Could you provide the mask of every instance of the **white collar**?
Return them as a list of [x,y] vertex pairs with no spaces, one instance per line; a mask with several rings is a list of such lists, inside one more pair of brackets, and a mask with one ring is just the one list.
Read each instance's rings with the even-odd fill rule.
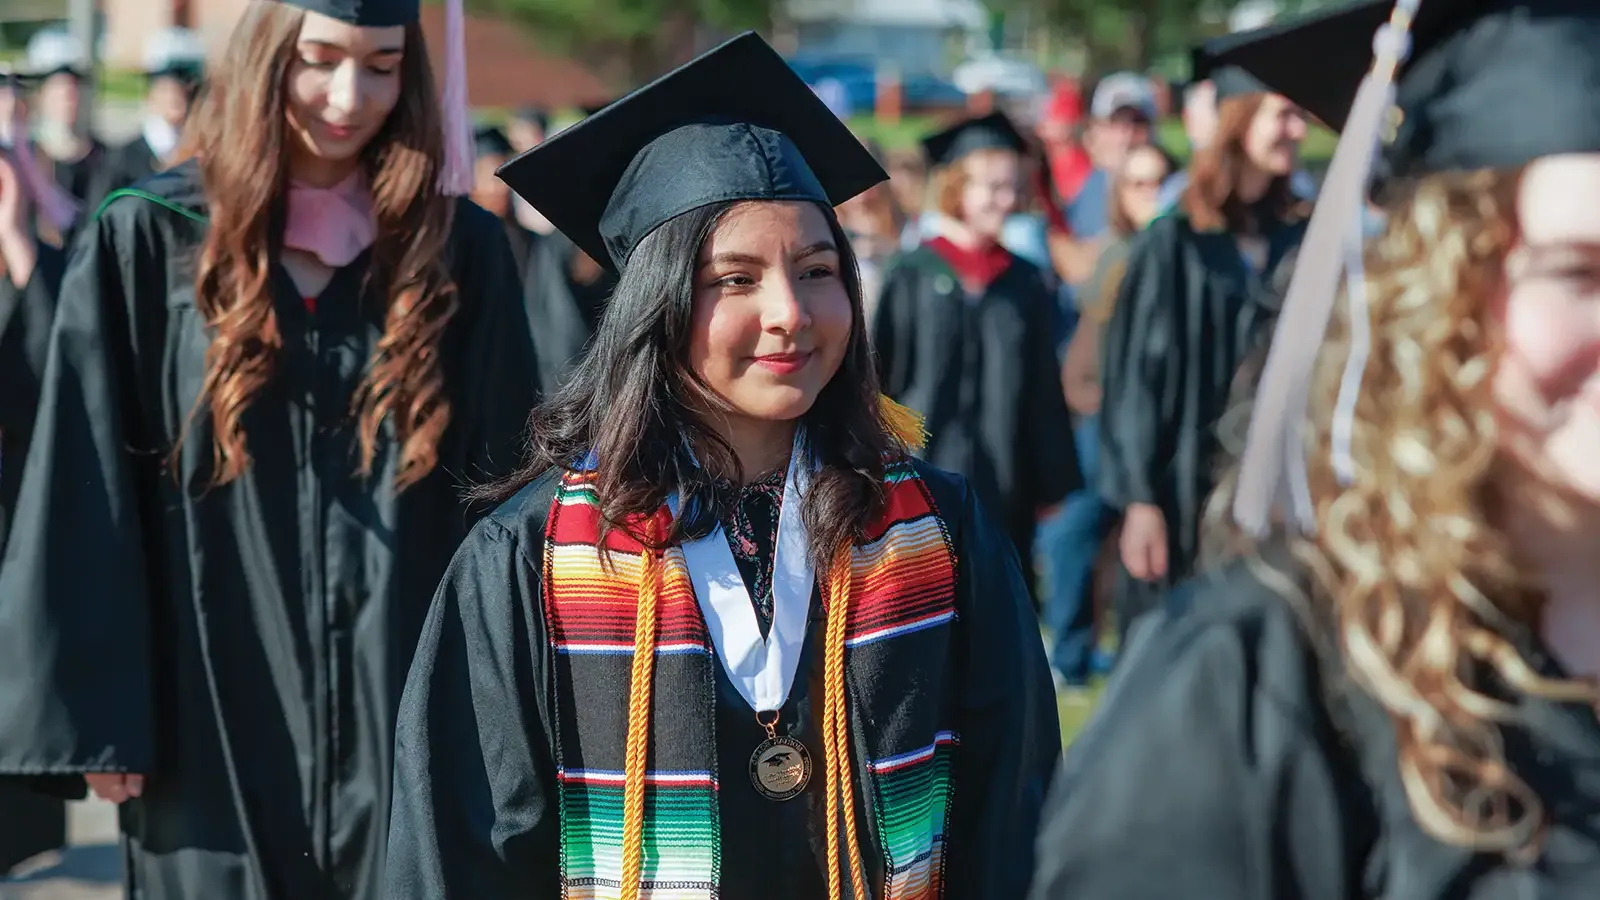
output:
[[143,138],[158,160],[164,161],[175,151],[180,139],[180,132],[166,120],[154,115],[145,117],[142,127]]
[[[797,430],[780,508],[772,577],[773,619],[767,638],[763,640],[755,608],[720,524],[704,537],[681,545],[692,585],[718,657],[731,682],[755,712],[779,711],[791,693],[806,635],[815,576],[810,560],[809,541],[802,519],[800,501],[809,484],[812,470],[803,442],[803,432]],[[678,497],[669,498],[669,507],[676,516]]]

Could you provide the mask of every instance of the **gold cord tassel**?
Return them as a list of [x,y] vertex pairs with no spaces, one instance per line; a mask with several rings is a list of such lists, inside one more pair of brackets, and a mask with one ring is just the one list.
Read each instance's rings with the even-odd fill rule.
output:
[[[848,547],[837,557],[827,580],[828,606],[824,644],[824,707],[822,727],[826,774],[827,843],[829,858],[829,900],[842,900],[840,845],[842,840],[849,863],[852,892],[855,900],[868,900],[856,830],[853,769],[851,764],[844,666],[845,637],[851,584],[851,556]],[[844,834],[840,835],[841,812]]]
[[925,419],[922,414],[893,400],[886,395],[880,395],[879,402],[880,418],[891,435],[902,444],[908,452],[919,452],[925,446],[927,437]]
[[623,867],[621,885],[621,900],[638,900],[642,887],[644,847],[645,790],[652,705],[653,675],[657,635],[657,602],[660,574],[657,551],[646,546],[642,552],[630,686],[630,694],[624,781]]

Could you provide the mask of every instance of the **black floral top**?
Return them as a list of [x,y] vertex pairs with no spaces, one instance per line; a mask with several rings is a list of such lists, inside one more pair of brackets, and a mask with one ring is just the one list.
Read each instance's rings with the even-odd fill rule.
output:
[[727,499],[719,513],[718,518],[753,603],[764,639],[769,635],[773,617],[772,579],[774,568],[776,539],[783,492],[787,475],[786,469],[779,469],[742,486],[724,480],[717,483],[718,495]]

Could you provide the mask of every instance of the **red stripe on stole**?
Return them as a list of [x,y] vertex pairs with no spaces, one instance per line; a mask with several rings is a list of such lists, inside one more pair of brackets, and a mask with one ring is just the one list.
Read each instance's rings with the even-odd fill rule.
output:
[[[868,530],[869,545],[855,548],[847,638],[915,622],[949,611],[954,605],[955,561],[946,530],[936,521],[916,522],[936,513],[920,481],[906,479],[889,486],[885,509]],[[634,580],[585,566],[586,574],[576,577],[569,572],[546,573],[546,607],[552,639],[557,643],[632,643],[638,587]],[[658,601],[662,643],[710,643],[692,586],[682,569],[673,568]],[[587,503],[556,503],[552,506],[546,551],[549,555],[575,545],[594,544],[600,527],[599,511]],[[636,555],[641,545],[618,529],[608,535],[606,545],[616,555]],[[930,539],[915,547],[902,546],[892,529],[901,525],[928,529]],[[568,476],[567,490],[585,476]],[[872,547],[887,538],[891,541],[885,547]],[[664,525],[667,514],[664,509],[658,515]]]
[[[613,531],[606,543],[619,567],[616,571],[599,567],[597,563],[585,566],[582,575],[550,567],[545,579],[547,620],[552,641],[559,645],[575,643],[632,643],[636,618],[638,590],[636,558],[640,549],[638,542],[619,531]],[[658,643],[707,643],[707,631],[690,582],[681,568],[669,568],[657,601]],[[556,502],[552,507],[546,554],[547,567],[556,553],[582,552],[581,546],[593,547],[600,523],[598,511],[586,504]],[[597,559],[598,552],[590,548],[591,559]]]

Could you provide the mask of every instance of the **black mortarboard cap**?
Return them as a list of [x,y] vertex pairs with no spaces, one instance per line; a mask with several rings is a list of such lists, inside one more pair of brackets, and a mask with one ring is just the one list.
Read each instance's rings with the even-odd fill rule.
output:
[[7,65],[0,62],[0,85],[15,91],[23,91],[32,87],[33,80],[30,74],[18,71]]
[[282,2],[350,24],[365,27],[387,27],[412,24],[420,19],[420,0],[268,0],[268,2]]
[[948,165],[973,152],[986,149],[1002,149],[1023,154],[1027,148],[1027,141],[1007,116],[999,112],[967,119],[923,139],[922,146],[930,164],[937,166]]
[[144,74],[150,79],[173,78],[193,86],[203,78],[205,62],[205,47],[198,34],[188,29],[173,27],[157,32],[147,40],[143,63]]
[[491,126],[486,126],[476,129],[474,138],[477,157],[492,156],[510,157],[514,151],[512,145],[506,135],[501,129]]
[[[1412,50],[1395,83],[1399,125],[1383,152],[1386,175],[1404,177],[1439,171],[1515,166],[1556,153],[1600,151],[1600,3],[1595,0],[1422,0],[1411,28]],[[1361,81],[1373,62],[1373,34],[1390,16],[1393,0],[1368,0],[1233,37],[1230,45],[1213,51],[1216,60],[1242,67],[1336,130],[1342,130]]]
[[[1209,80],[1214,88],[1216,102],[1250,94],[1270,92],[1269,88],[1246,70],[1234,65],[1218,65],[1212,53],[1216,41],[1209,41],[1191,49],[1191,60],[1192,78],[1196,81]],[[1217,40],[1225,42],[1229,39],[1225,37]]]
[[751,31],[725,43],[558,134],[501,167],[499,176],[593,259],[614,270],[622,267],[640,240],[673,217],[713,203],[742,200],[803,200],[834,207],[889,177],[854,136],[768,44]]

